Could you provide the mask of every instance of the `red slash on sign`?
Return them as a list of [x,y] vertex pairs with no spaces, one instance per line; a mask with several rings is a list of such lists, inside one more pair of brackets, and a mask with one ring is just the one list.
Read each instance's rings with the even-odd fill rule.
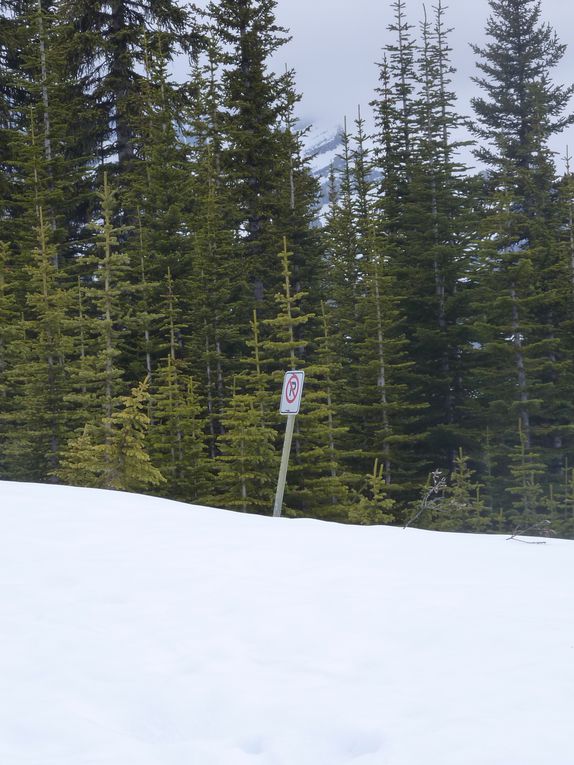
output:
[[287,371],[284,377],[280,411],[281,414],[297,414],[299,410],[304,380],[304,372],[300,371]]
[[286,399],[287,403],[292,404],[296,401],[298,394],[300,385],[299,378],[295,373],[292,373],[290,377],[287,379],[286,388]]

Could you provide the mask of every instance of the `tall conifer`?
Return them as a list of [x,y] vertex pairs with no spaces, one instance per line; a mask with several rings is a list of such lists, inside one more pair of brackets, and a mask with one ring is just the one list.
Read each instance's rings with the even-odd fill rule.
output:
[[562,318],[557,215],[554,190],[555,168],[547,141],[574,120],[566,109],[574,88],[553,84],[549,75],[563,57],[565,49],[548,23],[542,23],[540,3],[536,0],[490,0],[491,15],[486,28],[488,39],[484,46],[474,46],[479,74],[475,79],[483,94],[472,101],[476,116],[475,131],[482,142],[476,154],[490,169],[486,180],[489,197],[483,219],[477,314],[483,364],[479,367],[482,392],[493,432],[502,449],[498,469],[503,469],[505,447],[517,413],[521,422],[521,441],[526,452],[542,450],[551,473],[560,470],[564,449],[570,445],[568,421],[572,418],[565,407],[559,414],[552,405],[570,365],[564,352],[560,326]]

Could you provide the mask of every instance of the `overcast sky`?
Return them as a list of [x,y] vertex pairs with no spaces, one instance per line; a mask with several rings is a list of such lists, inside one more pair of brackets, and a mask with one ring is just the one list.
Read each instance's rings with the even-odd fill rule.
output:
[[[328,129],[341,124],[344,116],[352,120],[360,103],[365,114],[370,111],[368,106],[377,83],[378,72],[375,62],[380,61],[382,47],[392,38],[386,27],[393,20],[389,0],[278,0],[277,21],[290,29],[293,40],[278,53],[277,64],[282,67],[287,64],[296,70],[298,90],[304,95],[299,110],[299,117],[321,129]],[[445,24],[453,28],[450,38],[454,64],[458,70],[454,80],[454,89],[459,97],[459,112],[467,114],[469,109],[468,101],[474,90],[470,78],[476,73],[470,44],[483,42],[485,23],[490,9],[486,0],[446,0]],[[561,40],[568,48],[560,68],[556,70],[555,80],[565,84],[574,81],[574,5],[568,0],[542,0],[543,18],[555,28]],[[423,14],[423,3],[418,0],[406,0],[409,21],[418,26]],[[567,143],[574,152],[574,130],[559,138],[554,148],[562,154]],[[435,0],[430,0],[426,5],[430,15]]]

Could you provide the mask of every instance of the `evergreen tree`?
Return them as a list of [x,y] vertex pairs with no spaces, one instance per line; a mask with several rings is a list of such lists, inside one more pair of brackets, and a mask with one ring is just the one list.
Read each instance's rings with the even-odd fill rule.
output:
[[335,421],[332,394],[333,355],[325,322],[314,359],[307,362],[304,357],[309,342],[303,333],[312,334],[311,328],[314,316],[301,308],[306,293],[293,289],[292,253],[287,250],[287,243],[285,239],[283,250],[279,255],[284,283],[283,291],[276,294],[277,315],[263,322],[269,333],[260,345],[274,367],[270,379],[278,391],[286,370],[306,368],[305,403],[297,419],[294,445],[286,494],[287,513],[334,519],[346,517],[348,493],[335,443],[342,430]]
[[391,523],[395,518],[394,511],[397,502],[387,495],[384,474],[384,466],[375,459],[372,473],[368,474],[364,486],[358,496],[356,502],[349,510],[349,522],[364,525],[384,524]]
[[525,449],[542,448],[551,473],[560,469],[562,451],[567,445],[569,411],[565,407],[559,414],[552,404],[565,376],[570,377],[570,363],[562,349],[560,269],[557,262],[559,250],[554,184],[555,169],[547,141],[574,120],[565,110],[574,88],[552,84],[549,73],[561,61],[565,49],[549,25],[540,21],[540,3],[535,0],[490,0],[491,15],[487,23],[488,42],[482,47],[474,46],[480,74],[475,80],[484,93],[472,101],[476,116],[475,131],[482,141],[476,155],[491,168],[487,180],[489,197],[483,221],[477,296],[478,339],[483,349],[479,383],[492,427],[511,433],[515,413],[519,414]]
[[121,398],[121,408],[116,409],[109,417],[105,417],[100,427],[87,423],[82,433],[70,441],[63,455],[61,467],[57,471],[58,478],[68,484],[127,491],[137,491],[162,484],[165,480],[160,472],[151,462],[145,443],[149,422],[147,411],[149,395],[147,380],[144,380],[126,396]]
[[473,473],[468,464],[469,458],[463,452],[462,448],[459,448],[450,479],[445,488],[443,498],[433,520],[433,528],[445,531],[474,532],[485,532],[491,527],[491,519],[489,519],[487,509],[481,495],[481,485],[473,481]]
[[0,401],[4,400],[7,394],[6,373],[9,365],[8,356],[8,348],[12,338],[13,328],[18,319],[16,302],[12,286],[10,282],[9,249],[5,243],[0,242]]
[[235,385],[231,397],[221,416],[223,431],[218,443],[220,453],[216,461],[218,474],[217,491],[215,501],[230,509],[237,509],[243,512],[270,512],[272,507],[276,463],[274,445],[276,434],[274,430],[266,424],[261,408],[259,398],[256,392],[240,392]]
[[544,465],[540,460],[539,455],[532,451],[522,427],[522,419],[518,419],[518,443],[512,451],[510,459],[510,471],[513,481],[507,490],[514,499],[512,506],[511,517],[513,526],[529,526],[536,523],[538,514],[542,512],[544,504],[542,500],[542,488],[540,479],[544,472]]
[[354,474],[366,474],[375,459],[384,466],[385,481],[390,491],[404,489],[417,478],[418,464],[414,459],[413,444],[425,432],[419,425],[422,404],[421,393],[412,384],[412,362],[408,358],[401,304],[405,288],[400,288],[393,268],[398,249],[376,190],[379,184],[364,128],[364,122],[359,111],[355,135],[349,138],[348,149],[345,142],[341,178],[340,202],[334,207],[329,226],[338,221],[345,225],[347,247],[341,249],[341,257],[332,260],[332,279],[338,289],[333,312],[338,323],[342,364],[339,380],[349,432],[346,456]]
[[[308,230],[309,176],[301,161],[297,136],[293,130],[292,107],[298,96],[294,95],[292,71],[279,76],[270,71],[270,59],[289,39],[287,31],[277,24],[275,14],[276,0],[219,0],[208,4],[208,15],[215,37],[220,43],[219,58],[222,69],[223,97],[220,122],[223,137],[221,167],[227,183],[233,192],[232,227],[237,237],[236,253],[247,290],[241,297],[242,314],[246,325],[254,299],[267,311],[273,310],[273,296],[282,283],[273,258],[283,236],[293,235],[301,246],[314,238]],[[297,267],[309,286],[311,260],[303,250]]]
[[[55,247],[49,244],[49,229],[43,215],[43,207],[38,208],[37,246],[30,254],[30,261],[25,270],[28,276],[26,335],[20,349],[20,360],[12,366],[10,373],[12,384],[17,386],[16,399],[20,401],[17,409],[19,421],[18,429],[22,429],[32,441],[32,461],[29,465],[30,479],[40,480],[57,468],[59,453],[68,423],[68,413],[64,401],[68,388],[67,359],[72,347],[69,324],[66,314],[69,304],[69,293],[62,285],[62,275],[56,267]],[[26,454],[21,454],[22,461],[26,461]]]
[[[45,107],[42,101],[35,103],[31,100],[27,119],[20,122],[20,130],[13,132],[11,143],[12,160],[18,167],[18,180],[14,179],[11,218],[6,224],[6,232],[11,238],[10,254],[11,268],[9,294],[19,307],[18,330],[15,324],[6,327],[4,407],[0,405],[0,415],[6,424],[6,440],[7,468],[14,477],[30,480],[41,480],[57,467],[58,454],[66,428],[67,412],[63,400],[67,392],[67,358],[71,342],[66,313],[69,304],[66,277],[60,267],[60,236],[54,215],[58,197],[64,192],[61,184],[56,185],[54,157],[51,153],[47,119],[42,124],[41,132],[37,133],[38,117]],[[31,78],[28,85],[32,93],[33,82]]]
[[388,270],[397,284],[401,285],[400,312],[404,318],[405,352],[411,367],[407,382],[414,399],[427,404],[419,413],[416,429],[421,437],[418,446],[419,475],[416,482],[432,467],[427,455],[432,452],[442,464],[451,465],[460,436],[460,408],[464,395],[464,350],[466,342],[464,308],[466,300],[464,283],[466,251],[470,234],[463,169],[456,161],[457,144],[452,136],[460,122],[454,108],[454,95],[450,89],[452,67],[442,4],[437,5],[433,22],[426,18],[421,25],[421,42],[416,46],[405,18],[404,3],[394,3],[396,22],[388,28],[395,33],[395,44],[387,48],[387,56],[380,68],[381,83],[375,105],[379,133],[376,137],[376,163],[383,174],[378,197],[377,236],[384,236]]
[[460,146],[453,137],[461,121],[455,110],[455,95],[450,89],[453,68],[450,63],[450,50],[442,3],[438,2],[432,23],[426,16],[421,25],[421,40],[417,62],[418,96],[415,107],[417,138],[411,181],[405,203],[403,223],[404,228],[401,260],[406,261],[399,269],[405,275],[408,286],[403,302],[411,358],[416,361],[416,382],[429,405],[422,424],[429,433],[428,447],[442,463],[451,468],[461,436],[461,406],[466,386],[465,351],[468,344],[468,293],[467,280],[469,243],[474,234],[473,219],[468,206],[469,186],[463,174],[466,170],[455,157]]
[[209,425],[211,457],[216,455],[216,440],[221,431],[220,415],[232,377],[239,372],[238,360],[245,354],[245,342],[248,336],[248,318],[239,307],[247,291],[247,276],[238,257],[238,244],[233,227],[233,193],[222,169],[221,86],[216,68],[217,55],[214,41],[210,40],[209,56],[205,64],[196,63],[191,84],[193,92],[189,114],[190,136],[190,172],[186,195],[193,201],[186,213],[186,227],[192,238],[191,265],[185,279],[178,280],[176,287],[183,317],[182,337],[187,350],[189,368],[195,378],[204,380]]
[[104,172],[104,181],[102,189],[98,194],[101,207],[100,216],[92,225],[94,235],[91,248],[81,263],[83,274],[79,283],[74,321],[76,338],[75,356],[70,367],[71,390],[68,396],[78,427],[90,422],[101,423],[103,417],[109,422],[124,390],[124,365],[122,361],[122,353],[125,347],[126,326],[124,319],[124,308],[127,298],[133,294],[129,257],[119,248],[123,229],[114,224],[114,214],[117,207],[117,196]]
[[190,502],[200,502],[206,498],[211,490],[212,474],[207,457],[205,427],[202,404],[194,380],[181,373],[174,357],[170,352],[165,363],[156,371],[156,380],[152,394],[152,406],[153,420],[148,436],[149,453],[152,460],[158,467],[166,480],[161,492],[164,496]]
[[85,97],[89,99],[92,124],[92,141],[90,155],[101,159],[108,158],[122,170],[128,169],[136,157],[135,126],[140,120],[141,91],[146,79],[145,74],[146,54],[151,49],[162,52],[163,59],[172,60],[178,51],[187,49],[191,40],[187,27],[189,18],[186,10],[170,0],[121,0],[111,5],[95,3],[83,3],[78,0],[62,0],[59,11],[67,21],[67,59],[70,70],[81,84]]
[[335,400],[335,377],[338,365],[331,342],[328,319],[324,305],[322,305],[322,334],[315,339],[314,357],[305,367],[304,403],[298,417],[299,425],[297,462],[292,472],[294,480],[289,492],[294,509],[308,516],[332,520],[347,520],[350,501],[349,483],[353,480],[343,466],[343,438],[348,428],[342,425]]
[[8,44],[4,77],[7,99],[7,121],[4,127],[4,158],[7,181],[7,215],[2,217],[0,225],[8,234],[0,236],[9,239],[14,247],[20,247],[22,233],[30,230],[22,220],[28,215],[32,204],[43,206],[45,218],[52,230],[60,264],[69,259],[78,245],[71,246],[70,240],[79,240],[87,190],[85,144],[90,121],[86,116],[82,95],[66,66],[66,48],[62,32],[64,22],[55,3],[26,1],[13,4],[9,26],[12,31]]

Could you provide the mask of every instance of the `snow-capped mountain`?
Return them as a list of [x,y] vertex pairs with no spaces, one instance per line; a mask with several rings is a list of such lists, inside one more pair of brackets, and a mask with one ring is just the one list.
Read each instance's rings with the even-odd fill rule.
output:
[[331,166],[337,170],[342,167],[343,161],[341,156],[342,148],[342,129],[338,127],[333,130],[310,130],[305,138],[305,154],[309,161],[310,168],[314,176],[319,180],[321,189],[321,208],[323,212],[328,202],[328,195],[329,177]]

